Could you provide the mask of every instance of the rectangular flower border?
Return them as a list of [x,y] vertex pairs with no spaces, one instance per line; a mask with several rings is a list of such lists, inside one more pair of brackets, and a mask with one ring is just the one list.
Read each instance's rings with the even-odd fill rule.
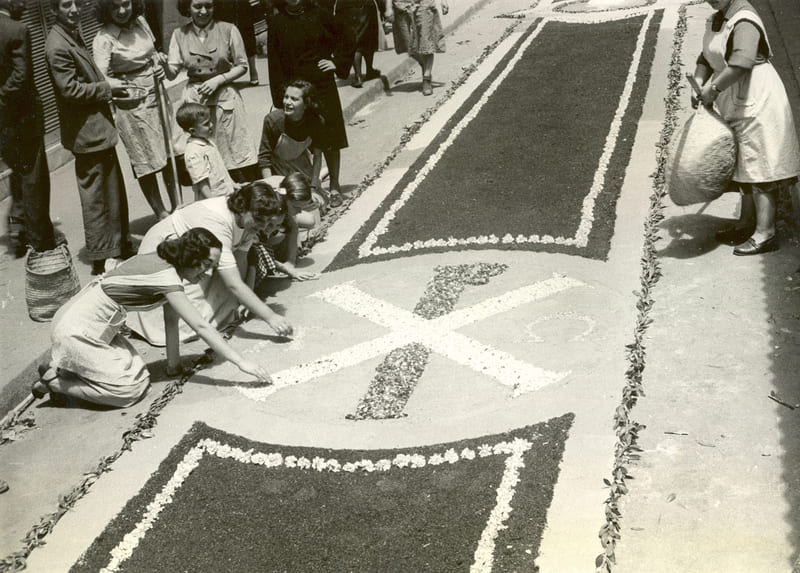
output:
[[[548,251],[567,252],[604,260],[608,246],[592,245],[614,231],[608,231],[596,237],[595,218],[613,213],[616,198],[608,207],[604,204],[597,214],[599,197],[607,193],[619,193],[637,130],[636,120],[640,114],[647,88],[655,42],[663,11],[655,10],[630,16],[642,20],[620,99],[604,143],[590,188],[583,199],[579,222],[572,237],[534,234],[477,235],[466,237],[442,237],[382,246],[378,242],[389,230],[389,226],[460,133],[478,114],[485,103],[512,71],[526,49],[551,21],[546,19],[534,22],[502,61],[500,70],[495,70],[482,85],[478,95],[464,102],[462,116],[451,119],[438,137],[428,145],[431,155],[413,166],[414,173],[404,175],[386,201],[387,206],[370,218],[325,270],[335,270],[359,263],[385,260],[415,252],[443,252],[466,248],[542,249]],[[576,25],[588,26],[593,24],[587,22]]]
[[[401,469],[409,470],[438,466],[444,467],[493,456],[504,457],[490,486],[485,495],[480,519],[472,522],[473,543],[465,542],[475,548],[471,571],[491,571],[499,558],[501,565],[511,559],[532,564],[539,544],[565,444],[574,415],[566,414],[557,418],[501,434],[443,444],[393,450],[342,450],[262,444],[220,431],[198,422],[165,459],[157,471],[72,568],[72,572],[98,570],[107,573],[127,570],[125,564],[158,521],[160,515],[175,499],[187,479],[204,459],[211,458],[258,466],[267,472],[272,469],[288,469],[302,472],[351,474],[355,477]],[[526,510],[511,523],[516,532],[512,538],[519,547],[516,559],[507,550],[506,543],[501,541],[496,555],[497,536],[508,527],[516,490],[523,492],[519,511]],[[256,481],[271,479],[266,474],[251,474]],[[529,466],[522,479],[520,473],[526,467],[526,459]],[[183,498],[184,504],[193,497]]]

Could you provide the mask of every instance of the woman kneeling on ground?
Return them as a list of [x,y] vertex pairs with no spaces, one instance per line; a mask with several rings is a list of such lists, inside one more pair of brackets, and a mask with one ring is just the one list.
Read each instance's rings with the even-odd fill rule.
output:
[[270,381],[269,374],[260,366],[246,360],[228,345],[214,327],[202,318],[185,294],[182,282],[196,283],[219,263],[222,244],[211,232],[203,228],[193,228],[179,238],[168,239],[159,244],[157,252],[137,255],[88,285],[56,314],[52,336],[52,358],[49,368],[42,367],[41,379],[32,386],[33,397],[40,398],[48,393],[63,395],[113,407],[127,407],[139,401],[149,387],[149,373],[144,361],[131,344],[121,333],[128,309],[150,309],[162,306],[166,337],[167,375],[176,376],[182,374],[178,334],[178,318],[182,319],[217,353],[260,381]]
[[[227,326],[240,304],[245,306],[252,315],[266,322],[278,335],[287,336],[292,333],[292,326],[284,317],[276,313],[245,284],[243,277],[247,269],[247,254],[259,231],[284,218],[286,211],[285,203],[267,183],[258,181],[246,185],[227,196],[220,196],[194,202],[178,209],[167,218],[154,225],[145,235],[139,247],[139,253],[153,252],[165,238],[182,235],[192,227],[202,227],[211,231],[222,243],[222,252],[218,268],[209,276],[203,276],[197,283],[185,286],[186,295],[204,319],[217,328]],[[151,344],[157,346],[165,346],[165,334],[159,312],[130,312],[127,318],[127,325]],[[182,324],[180,330],[180,338],[184,343],[196,334]]]

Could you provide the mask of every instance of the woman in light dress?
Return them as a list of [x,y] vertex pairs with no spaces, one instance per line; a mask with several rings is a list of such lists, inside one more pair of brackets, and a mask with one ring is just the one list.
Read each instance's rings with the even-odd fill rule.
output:
[[[200,103],[209,106],[213,123],[214,141],[234,181],[241,183],[258,179],[256,146],[249,129],[243,101],[233,82],[248,72],[247,56],[241,34],[233,24],[215,19],[213,0],[178,0],[178,11],[192,21],[174,30],[170,42],[168,56],[167,75],[171,80],[182,71],[186,72],[188,80],[183,91],[182,101]],[[183,149],[187,138],[181,135],[176,145],[177,154]]]
[[[114,120],[130,160],[134,174],[150,207],[160,220],[169,214],[160,195],[157,174],[161,173],[173,211],[178,204],[177,189],[171,169],[167,168],[167,154],[164,131],[157,98],[155,82],[164,78],[163,65],[166,59],[156,51],[154,36],[143,16],[144,8],[143,0],[94,0],[97,19],[103,26],[93,40],[93,60],[113,89],[134,86],[142,88],[146,91],[146,96],[142,101],[128,105],[119,104],[115,108]],[[165,109],[165,120],[170,121],[170,110]]]
[[741,212],[739,221],[733,226],[716,234],[719,241],[737,245],[732,252],[736,255],[754,255],[776,250],[778,246],[775,230],[776,204],[779,190],[795,183],[800,172],[800,149],[790,106],[783,83],[769,60],[772,53],[763,23],[752,5],[745,0],[705,0],[718,12],[707,20],[702,53],[697,62],[694,77],[703,88],[700,97],[704,105],[713,105],[734,132],[737,142],[737,163],[733,179],[741,194]]
[[178,335],[178,319],[182,319],[221,356],[237,365],[240,370],[266,382],[270,381],[269,374],[260,366],[245,359],[229,346],[217,331],[201,317],[184,292],[184,283],[195,284],[218,265],[223,245],[209,230],[194,227],[180,237],[162,241],[155,252],[135,256],[91,283],[59,310],[54,320],[52,336],[51,363],[40,368],[40,379],[30,388],[36,399],[48,394],[71,397],[106,406],[127,407],[141,400],[149,386],[149,372],[142,358],[121,332],[128,310],[147,308],[157,310],[166,333],[167,375],[176,377],[184,372],[181,362]]
[[[192,227],[205,227],[222,242],[220,263],[211,276],[204,276],[195,284],[186,287],[186,295],[193,303],[203,318],[215,327],[224,326],[233,316],[240,304],[244,305],[252,316],[262,319],[279,335],[291,335],[292,327],[285,318],[271,310],[246,284],[243,279],[247,270],[247,254],[259,231],[282,221],[286,213],[285,203],[270,186],[263,182],[255,182],[244,186],[228,196],[221,196],[195,202],[180,208],[150,229],[144,237],[139,249],[140,254],[154,251],[163,240],[172,236],[181,236]],[[154,346],[165,346],[166,338],[163,322],[157,313],[149,312],[128,313],[127,325]],[[193,330],[182,324],[179,338],[184,342],[195,335]]]

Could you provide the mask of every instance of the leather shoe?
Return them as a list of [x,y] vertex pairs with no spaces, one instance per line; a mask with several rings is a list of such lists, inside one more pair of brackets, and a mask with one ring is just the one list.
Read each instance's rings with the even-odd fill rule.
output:
[[716,241],[722,244],[734,245],[738,245],[746,241],[753,233],[755,229],[754,226],[740,226],[734,225],[725,228],[717,232],[715,236]]
[[758,242],[752,237],[743,243],[734,248],[733,253],[735,255],[742,256],[760,254],[778,250],[779,246],[775,235],[761,242]]

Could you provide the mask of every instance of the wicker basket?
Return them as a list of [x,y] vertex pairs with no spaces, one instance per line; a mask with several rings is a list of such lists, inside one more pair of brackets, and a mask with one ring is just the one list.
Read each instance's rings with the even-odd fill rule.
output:
[[54,249],[42,252],[30,251],[26,263],[26,299],[29,315],[32,320],[39,322],[45,322],[51,320],[59,308],[80,290],[80,284],[69,250],[66,245],[61,245]]
[[718,114],[701,105],[676,134],[667,167],[666,182],[671,201],[680,206],[711,201],[718,198],[728,189],[736,164],[736,142],[732,130]]

